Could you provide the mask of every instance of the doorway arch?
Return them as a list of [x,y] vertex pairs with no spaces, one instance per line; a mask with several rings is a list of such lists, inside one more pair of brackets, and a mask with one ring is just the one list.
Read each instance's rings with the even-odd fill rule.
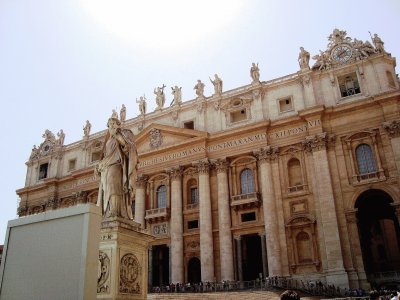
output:
[[392,205],[393,201],[390,195],[383,191],[378,189],[371,189],[362,193],[357,199],[354,206],[357,210],[357,223],[365,271],[368,277],[377,273],[396,270],[400,270],[400,231],[399,222]]
[[201,266],[199,258],[195,257],[192,257],[188,262],[187,272],[188,276],[188,278],[187,282],[192,283],[199,283],[201,280]]

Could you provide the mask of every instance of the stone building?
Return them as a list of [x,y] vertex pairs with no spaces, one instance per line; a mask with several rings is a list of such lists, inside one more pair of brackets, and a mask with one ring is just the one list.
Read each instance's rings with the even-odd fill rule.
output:
[[[134,132],[139,162],[133,211],[136,221],[156,238],[149,249],[149,285],[159,286],[166,283],[231,280],[252,280],[261,276],[286,276],[316,280],[345,287],[369,287],[369,283],[377,283],[385,271],[400,271],[400,191],[400,90],[395,71],[396,61],[383,47],[383,43],[376,34],[372,43],[350,38],[345,32],[335,29],[329,37],[327,49],[314,56],[316,63],[309,68],[310,54],[302,47],[299,56],[299,72],[275,79],[261,82],[258,66],[253,63],[248,85],[221,92],[222,80],[216,75],[214,95],[203,95],[203,86],[196,85],[197,99],[182,101],[179,86],[173,87],[174,101],[169,107],[164,107],[164,86],[157,90],[157,110],[147,113],[144,103],[138,117],[126,120],[124,110],[123,125]],[[20,217],[45,211],[97,200],[99,179],[93,172],[100,157],[106,131],[91,134],[87,126],[82,140],[66,145],[47,130],[41,145],[33,150],[28,162],[25,187],[16,191],[20,197],[18,212]]]

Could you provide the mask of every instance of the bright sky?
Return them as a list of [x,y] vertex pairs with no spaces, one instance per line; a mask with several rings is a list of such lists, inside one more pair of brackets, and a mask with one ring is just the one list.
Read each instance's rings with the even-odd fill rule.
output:
[[[0,182],[0,245],[4,240],[7,221],[16,218],[17,196],[14,191],[25,186],[26,163],[34,144],[38,145],[43,141],[42,136],[46,128],[56,134],[62,128],[66,135],[65,144],[82,139],[84,122],[89,119],[92,124],[92,133],[105,129],[105,124],[113,108],[119,110],[123,102],[127,108],[127,118],[136,117],[138,110],[135,99],[144,94],[148,99],[148,113],[155,108],[153,89],[158,86],[182,86],[183,101],[196,97],[193,88],[198,78],[206,84],[206,96],[211,94],[212,86],[208,78],[216,73],[223,79],[226,90],[250,83],[249,70],[252,62],[258,62],[261,70],[261,80],[267,80],[297,72],[299,47],[303,46],[312,56],[326,49],[328,35],[336,28],[347,31],[349,37],[365,40],[370,40],[368,31],[379,34],[389,52],[400,60],[400,0],[364,1],[311,1],[215,0],[189,1],[168,0],[152,1],[104,0],[1,0],[0,5],[0,97],[3,116],[3,145],[1,149],[2,167]],[[168,91],[166,103],[170,103],[172,97]]]

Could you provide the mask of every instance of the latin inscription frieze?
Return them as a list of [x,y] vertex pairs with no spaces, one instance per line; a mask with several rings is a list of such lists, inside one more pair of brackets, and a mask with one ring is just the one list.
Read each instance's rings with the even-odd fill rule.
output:
[[151,159],[143,160],[139,162],[139,168],[165,162],[171,161],[176,159],[188,157],[194,155],[201,153],[209,153],[231,148],[236,147],[244,146],[253,143],[261,142],[267,140],[267,135],[264,133],[259,133],[248,136],[234,139],[211,145],[206,147],[202,146],[198,146],[175,152],[170,153],[160,156],[155,157]]
[[269,133],[269,137],[272,139],[278,139],[287,137],[303,133],[306,133],[308,128],[311,128],[322,125],[320,119],[315,119],[317,120],[312,120],[307,122],[307,123],[300,126],[295,127],[278,131]]

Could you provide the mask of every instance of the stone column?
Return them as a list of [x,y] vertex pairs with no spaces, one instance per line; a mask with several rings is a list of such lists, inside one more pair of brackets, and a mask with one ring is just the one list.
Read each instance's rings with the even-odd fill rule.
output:
[[278,228],[278,220],[276,208],[275,199],[273,180],[271,168],[271,159],[276,159],[277,155],[276,149],[269,146],[254,153],[257,157],[259,162],[261,187],[263,203],[263,209],[265,225],[266,243],[268,258],[268,262],[269,276],[281,276],[282,274],[281,256]]
[[242,260],[243,262],[242,253],[242,248],[241,241],[242,237],[241,236],[237,236],[236,238],[235,236],[236,244],[236,249],[237,265],[238,281],[242,282],[243,280],[243,271]]
[[268,276],[268,263],[267,259],[266,242],[265,233],[260,233],[259,236],[260,236],[262,252],[262,258],[263,276],[264,278]]
[[213,238],[212,229],[212,219],[211,202],[210,191],[209,168],[209,164],[208,160],[203,160],[195,164],[198,170],[199,178],[199,203],[200,225],[200,245],[201,267],[201,280],[213,282],[214,280]]
[[391,144],[394,155],[394,158],[397,169],[397,176],[400,176],[400,120],[394,120],[392,121],[383,123],[383,127],[388,135],[390,139]]
[[151,291],[153,279],[153,248],[151,245],[148,250],[148,290]]
[[233,255],[232,241],[231,232],[231,217],[229,199],[228,184],[227,169],[228,165],[226,160],[217,160],[215,164],[217,172],[218,200],[218,210],[219,232],[219,245],[220,253],[221,275],[221,280],[227,280],[231,281],[234,280]]
[[353,263],[357,277],[358,282],[355,284],[349,279],[350,288],[358,288],[360,287],[366,290],[372,289],[368,282],[364,267],[364,264],[362,256],[362,252],[360,242],[359,231],[358,233],[357,223],[356,210],[346,212],[346,219],[348,231],[352,257]]
[[142,174],[138,176],[136,181],[135,202],[135,214],[134,218],[137,223],[141,224],[141,227],[144,228],[145,226],[145,195],[146,185],[148,177]]
[[328,161],[327,149],[328,143],[330,137],[325,133],[319,133],[319,134],[307,137],[303,144],[305,151],[312,152],[312,156],[314,165],[314,179],[316,182],[315,200],[319,202],[321,223],[317,225],[322,234],[324,240],[325,249],[320,249],[326,253],[327,264],[325,269],[327,283],[342,287],[348,287],[349,283],[348,276],[344,269],[343,256],[341,246],[340,236],[338,227],[339,227],[337,216],[330,171],[330,167]]
[[182,283],[184,282],[183,253],[183,229],[182,206],[182,181],[181,177],[183,168],[181,167],[174,167],[169,172],[171,180],[171,213],[170,228],[171,246],[170,258],[171,266],[171,276],[170,281],[175,283],[179,282]]

